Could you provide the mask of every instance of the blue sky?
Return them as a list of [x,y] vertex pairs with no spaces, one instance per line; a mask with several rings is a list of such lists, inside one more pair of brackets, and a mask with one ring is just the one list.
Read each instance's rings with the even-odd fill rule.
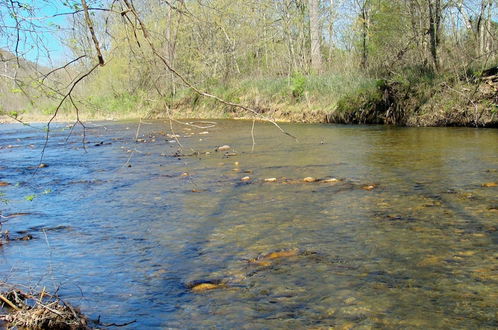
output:
[[[18,47],[18,51],[24,58],[44,66],[51,66],[59,64],[70,55],[70,51],[63,43],[64,35],[69,26],[69,16],[65,15],[55,16],[54,15],[71,12],[71,9],[61,1],[56,0],[52,1],[44,0],[30,1],[20,1],[27,6],[24,9],[17,6],[13,8],[18,15],[21,29],[19,37],[20,41]],[[17,34],[15,29],[16,21],[12,16],[12,9],[4,6],[0,9],[3,20],[3,24],[8,27],[1,32],[3,35],[0,41],[0,48],[14,52],[17,38]]]

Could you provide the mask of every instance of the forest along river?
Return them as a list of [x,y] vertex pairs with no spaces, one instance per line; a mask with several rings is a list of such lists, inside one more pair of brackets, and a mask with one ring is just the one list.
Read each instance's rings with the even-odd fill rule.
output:
[[[498,324],[498,190],[493,183],[498,182],[498,130],[458,128],[403,128],[290,124],[283,127],[299,138],[297,142],[281,133],[272,125],[257,123],[255,129],[256,147],[252,153],[251,121],[219,121],[210,129],[175,125],[183,151],[176,154],[178,146],[167,123],[156,121],[141,124],[138,142],[134,142],[138,122],[110,122],[88,123],[86,153],[83,148],[80,129],[67,140],[69,130],[60,124],[51,134],[43,162],[48,164],[33,176],[44,142],[44,131],[18,125],[0,126],[0,181],[11,184],[0,188],[8,204],[1,205],[3,228],[14,236],[32,233],[34,240],[10,242],[1,247],[0,279],[13,283],[59,288],[59,294],[91,317],[111,324],[138,320],[128,328],[163,327],[280,328],[330,326],[346,327],[459,328],[496,328]],[[217,146],[228,144],[232,149],[214,152]],[[304,177],[322,179],[314,182],[303,182]],[[30,215],[7,217],[20,211]],[[276,182],[264,182],[264,178],[277,178]]]

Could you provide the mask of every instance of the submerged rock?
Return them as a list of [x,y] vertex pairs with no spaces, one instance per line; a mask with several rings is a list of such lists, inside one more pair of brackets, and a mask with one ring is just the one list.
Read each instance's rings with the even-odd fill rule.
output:
[[6,186],[10,185],[10,183],[2,181],[0,181],[0,187]]
[[246,182],[250,181],[252,179],[248,176],[244,176],[246,177],[242,177],[241,180],[241,181]]
[[197,285],[191,289],[194,292],[202,292],[219,288],[220,286],[216,284],[208,283],[203,283],[198,285]]
[[482,184],[483,187],[498,187],[498,183],[496,182],[490,182]]
[[216,148],[215,147],[215,151],[227,151],[231,149],[232,148],[228,145],[223,145],[221,146],[220,146]]
[[227,287],[226,283],[222,280],[216,279],[218,280],[204,280],[194,281],[188,284],[187,285],[187,286],[192,292],[199,293],[212,290],[223,288]]
[[426,257],[416,264],[419,265],[417,266],[424,267],[438,265],[442,262],[443,262],[443,258],[444,257],[431,255]]
[[318,181],[316,178],[312,177],[306,177],[302,180],[305,182],[309,183]]
[[275,178],[266,178],[265,177],[264,182],[275,182],[278,180]]
[[287,250],[275,251],[265,254],[261,255],[248,261],[250,263],[265,267],[271,265],[273,261],[279,259],[293,257],[302,254],[301,250],[295,249],[291,249]]
[[368,191],[370,191],[376,188],[377,186],[376,184],[372,184],[370,185],[366,185],[362,186],[362,189]]

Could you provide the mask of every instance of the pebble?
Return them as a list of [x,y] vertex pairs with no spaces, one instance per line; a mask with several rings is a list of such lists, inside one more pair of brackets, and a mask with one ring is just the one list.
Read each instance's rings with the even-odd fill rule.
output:
[[277,179],[273,177],[274,178],[265,178],[264,181],[267,182],[276,182],[277,180]]
[[231,149],[232,148],[228,145],[223,145],[215,149],[218,151],[226,151]]
[[203,283],[195,286],[190,289],[194,292],[202,292],[219,288],[222,285],[210,283]]
[[250,181],[252,179],[248,176],[244,176],[246,177],[243,177],[242,176],[241,181],[246,182],[246,181]]
[[374,184],[370,184],[372,185],[366,185],[361,188],[364,190],[370,191],[376,188],[376,185]]
[[305,182],[311,183],[312,182],[316,182],[317,180],[316,178],[312,177],[306,177],[302,180]]
[[347,298],[344,302],[345,304],[350,305],[354,304],[356,302],[356,298],[352,297]]

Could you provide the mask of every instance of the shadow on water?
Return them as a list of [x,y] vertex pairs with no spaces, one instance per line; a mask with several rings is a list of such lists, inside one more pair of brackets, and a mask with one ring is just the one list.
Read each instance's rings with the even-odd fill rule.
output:
[[[12,184],[1,188],[10,202],[1,213],[27,212],[31,215],[10,218],[4,225],[21,232],[33,232],[35,239],[2,247],[1,277],[20,283],[41,283],[60,287],[61,294],[93,317],[101,315],[105,322],[123,323],[137,318],[136,328],[153,327],[201,328],[206,327],[249,328],[327,327],[436,328],[492,328],[497,326],[498,258],[495,208],[498,204],[496,188],[480,186],[486,182],[497,182],[497,130],[449,129],[398,129],[370,126],[287,125],[300,138],[298,143],[283,136],[270,125],[256,125],[256,152],[251,153],[250,122],[219,121],[214,128],[203,130],[175,127],[186,150],[200,151],[188,157],[173,157],[178,147],[163,123],[142,124],[139,143],[134,141],[137,122],[107,123],[88,132],[87,154],[82,148],[80,136],[65,145],[66,131],[58,131],[52,136],[43,168],[33,180],[29,167],[36,166],[43,137],[15,126],[2,127],[0,179]],[[237,156],[226,156],[214,149],[228,143]],[[303,182],[304,177],[340,179],[336,182]],[[193,286],[204,283],[212,290],[194,292]],[[264,178],[277,178],[276,182],[264,182]],[[35,194],[31,202],[24,197]]]

